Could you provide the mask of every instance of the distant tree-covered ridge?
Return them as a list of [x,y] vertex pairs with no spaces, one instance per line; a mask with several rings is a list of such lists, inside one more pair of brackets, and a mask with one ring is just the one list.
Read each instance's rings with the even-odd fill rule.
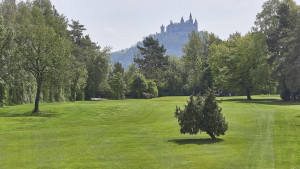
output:
[[[158,33],[153,35],[149,35],[151,36],[159,41],[160,45],[165,45],[163,46],[167,49],[166,54],[167,55],[171,55],[179,57],[183,55],[182,47],[183,48],[185,43],[186,44],[189,40],[189,34],[192,32],[180,32],[176,33],[164,34]],[[125,68],[132,64],[133,62],[134,57],[138,54],[138,50],[137,46],[142,44],[142,42],[136,42],[138,43],[134,45],[129,48],[125,49],[115,52],[113,52],[111,56],[111,60],[114,62],[120,62]],[[200,31],[199,34],[202,35],[204,31]]]
[[[189,34],[193,31],[199,32],[198,31],[198,24],[197,20],[193,20],[191,14],[190,17],[186,22],[182,18],[180,23],[176,23],[170,22],[170,23],[166,28],[166,32],[164,26],[161,27],[161,32],[159,33],[154,34],[150,35],[154,39],[158,40],[160,45],[164,45],[166,49],[166,55],[171,55],[175,56],[180,57],[184,54],[183,53],[182,49],[184,46],[189,40]],[[129,48],[112,53],[111,59],[115,62],[120,62],[125,67],[126,67],[132,64],[133,62],[134,57],[139,54],[137,46],[141,46],[142,42],[136,42],[138,43],[134,45]],[[199,34],[202,35],[204,31],[200,31]]]

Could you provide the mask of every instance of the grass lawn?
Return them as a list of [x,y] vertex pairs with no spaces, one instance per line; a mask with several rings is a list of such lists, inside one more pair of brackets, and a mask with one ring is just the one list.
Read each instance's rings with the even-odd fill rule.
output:
[[41,104],[41,108],[44,112],[37,116],[33,116],[29,113],[33,108],[32,104],[0,108],[0,169],[23,168],[33,169],[38,168],[44,169],[49,168],[127,168],[131,169],[136,168],[186,168],[211,168],[215,169],[224,168],[232,169],[237,168],[290,168],[300,168],[300,103],[286,103],[279,101],[279,97],[263,96],[254,96],[252,101],[246,101],[244,97],[236,97],[224,98],[220,105],[223,109],[223,113],[229,124],[229,130],[217,142],[211,142],[210,137],[204,133],[197,135],[180,135],[179,126],[174,114],[176,105],[183,106],[189,97],[166,97],[149,100],[133,100],[113,101],[109,100],[90,102],[62,103]]

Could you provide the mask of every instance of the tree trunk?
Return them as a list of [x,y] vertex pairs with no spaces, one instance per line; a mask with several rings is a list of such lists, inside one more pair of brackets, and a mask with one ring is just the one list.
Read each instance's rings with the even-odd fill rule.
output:
[[248,88],[247,90],[247,100],[252,100],[251,96],[251,92]]
[[35,107],[33,113],[38,113],[39,111],[39,102],[40,98],[41,86],[41,81],[37,80],[37,90],[35,102]]
[[208,132],[209,136],[213,139],[211,140],[216,140],[216,137],[214,136],[215,135],[209,132],[209,134]]

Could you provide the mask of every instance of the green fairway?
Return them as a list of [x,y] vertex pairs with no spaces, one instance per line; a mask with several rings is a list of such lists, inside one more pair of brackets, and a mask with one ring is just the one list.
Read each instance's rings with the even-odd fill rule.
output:
[[210,137],[204,133],[200,135],[180,135],[178,121],[174,116],[175,107],[185,105],[187,97],[166,97],[149,100],[130,100],[114,101],[108,100],[92,102],[60,103],[42,103],[40,108],[43,112],[34,117],[30,113],[33,108],[32,104],[0,108],[0,168],[8,169],[15,168],[26,168],[30,169],[39,168],[81,168],[85,169],[92,168],[187,168],[226,168],[230,169],[237,168],[290,168],[300,168],[300,103],[286,103],[279,101],[279,97],[263,96],[254,96],[252,101],[246,101],[244,97],[236,97],[224,98],[220,105],[223,109],[223,113],[230,126],[225,136],[221,136],[219,141],[211,142]]

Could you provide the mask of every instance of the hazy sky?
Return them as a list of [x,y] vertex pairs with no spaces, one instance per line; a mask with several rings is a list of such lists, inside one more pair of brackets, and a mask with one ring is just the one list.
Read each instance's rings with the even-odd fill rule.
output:
[[[254,24],[256,14],[262,10],[262,5],[265,0],[51,0],[60,13],[64,14],[69,20],[79,20],[81,24],[85,25],[87,30],[84,34],[89,34],[92,40],[98,43],[102,47],[107,46],[111,46],[113,51],[127,48],[144,39],[142,38],[160,31],[160,26],[169,24],[171,19],[174,22],[179,22],[182,16],[187,20],[190,13],[198,20],[199,30],[204,30],[215,33],[222,39],[226,39],[228,35],[237,31],[243,34],[247,33]],[[296,0],[299,5],[300,0]]]

